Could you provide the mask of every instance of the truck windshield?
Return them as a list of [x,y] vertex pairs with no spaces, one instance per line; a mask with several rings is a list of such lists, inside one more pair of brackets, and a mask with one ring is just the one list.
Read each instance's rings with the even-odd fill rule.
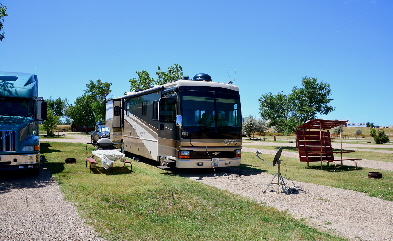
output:
[[34,112],[34,101],[30,99],[12,98],[1,98],[0,96],[0,115],[9,116],[18,116],[29,117],[33,116]]
[[181,96],[181,111],[183,120],[183,126],[196,127],[241,127],[240,99],[238,95],[226,93],[217,93],[213,91],[184,91]]

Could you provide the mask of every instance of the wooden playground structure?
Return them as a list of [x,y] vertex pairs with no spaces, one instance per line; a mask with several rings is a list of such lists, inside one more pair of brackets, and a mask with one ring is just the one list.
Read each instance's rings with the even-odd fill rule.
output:
[[[301,125],[296,128],[296,140],[299,153],[299,158],[301,162],[307,162],[307,166],[309,166],[309,162],[321,162],[321,170],[322,168],[322,163],[326,161],[328,166],[331,161],[336,165],[338,161],[343,167],[343,161],[346,160],[355,161],[355,167],[357,170],[357,161],[362,159],[352,158],[343,158],[343,153],[355,152],[351,150],[343,150],[342,145],[342,138],[341,140],[341,146],[340,150],[333,151],[331,142],[333,138],[331,136],[329,130],[335,127],[345,125],[347,121],[314,119]],[[340,159],[334,159],[334,154],[340,154]]]

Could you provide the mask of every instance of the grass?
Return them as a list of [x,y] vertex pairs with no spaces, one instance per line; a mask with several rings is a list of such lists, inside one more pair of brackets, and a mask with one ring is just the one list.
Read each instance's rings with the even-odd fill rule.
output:
[[[350,158],[355,158],[371,160],[387,162],[393,162],[393,154],[391,153],[386,153],[370,151],[366,151],[371,149],[380,150],[382,149],[378,148],[366,148],[367,150],[365,151],[361,150],[361,148],[356,148],[356,152],[347,153],[343,153],[343,157]],[[277,150],[277,146],[273,146],[251,145],[247,145],[247,147],[259,149],[273,150]],[[283,150],[291,152],[298,152],[298,149],[295,147],[287,147],[283,146]],[[341,154],[335,154],[336,159],[338,159],[340,155]],[[335,151],[339,151],[340,150],[334,149]]]
[[[372,128],[366,127],[344,127],[343,130],[342,137],[342,141],[346,143],[359,144],[375,144],[374,139],[375,138],[370,137],[370,129]],[[274,141],[275,138],[277,143],[288,143],[288,141],[295,141],[296,139],[296,135],[294,134],[295,135],[284,136],[279,134],[275,135],[274,133],[268,133],[264,136],[258,135],[253,136],[256,138],[265,138],[265,141]],[[388,135],[390,140],[389,144],[393,144],[393,128],[375,128],[378,130],[382,130],[384,131],[386,135]],[[362,133],[362,135],[360,136],[356,136],[355,133],[356,129],[361,129]],[[336,139],[332,141],[334,142],[341,142],[340,137],[336,137]],[[246,141],[249,138],[245,138]],[[332,133],[332,130],[329,131]],[[384,145],[380,145],[378,146],[382,146]]]
[[[365,193],[370,196],[376,197],[393,202],[393,172],[391,171],[378,170],[367,168],[360,168],[356,169],[351,166],[347,166],[335,168],[333,164],[328,167],[324,163],[322,171],[320,168],[320,163],[311,163],[309,168],[297,158],[282,157],[283,163],[282,161],[281,169],[283,177],[291,180],[312,183],[339,188],[352,190]],[[267,171],[272,174],[277,173],[277,167],[272,167],[259,159],[255,155],[255,153],[250,153],[244,152],[242,155],[242,163],[241,168],[250,169],[261,171]],[[383,173],[383,179],[368,179],[368,173],[373,171],[377,171]],[[273,155],[263,155],[262,158],[272,163]]]
[[[51,142],[42,144],[41,150],[48,161],[46,165],[52,172],[67,200],[75,203],[80,213],[103,237],[109,240],[252,240],[344,240],[309,227],[304,222],[296,220],[284,212],[260,205],[246,198],[175,175],[140,162],[133,162],[133,172],[129,173],[120,168],[115,168],[113,172],[106,172],[99,174],[89,173],[89,169],[85,167],[85,157],[92,152],[92,148],[88,146],[86,154],[86,145],[80,144]],[[77,164],[64,164],[64,160],[72,156],[77,159]],[[248,162],[253,161],[250,155]]]

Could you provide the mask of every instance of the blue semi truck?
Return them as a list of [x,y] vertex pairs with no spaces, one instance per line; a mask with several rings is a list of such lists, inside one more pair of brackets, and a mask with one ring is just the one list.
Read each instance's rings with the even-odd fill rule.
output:
[[4,72],[0,72],[0,170],[27,170],[37,174],[39,173],[40,159],[39,122],[46,119],[47,107],[42,97],[38,97],[38,82],[37,75],[24,73]]

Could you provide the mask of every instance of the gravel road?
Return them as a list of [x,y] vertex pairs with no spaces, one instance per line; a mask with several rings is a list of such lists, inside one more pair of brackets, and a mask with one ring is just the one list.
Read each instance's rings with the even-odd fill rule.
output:
[[75,207],[72,203],[65,201],[63,195],[58,186],[51,176],[50,172],[44,168],[41,172],[39,176],[25,176],[20,173],[4,172],[0,172],[0,241],[30,240],[101,240],[91,227],[87,226],[77,213]]
[[[285,211],[297,218],[302,219],[311,226],[323,231],[353,240],[393,240],[393,202],[367,196],[363,193],[313,184],[288,180],[284,179],[288,187],[296,192],[288,195],[277,189],[279,185],[273,184],[267,190],[267,185],[272,181],[272,175],[266,173],[262,173],[241,171],[237,169],[221,171],[213,174],[189,175],[187,176],[196,181],[235,193],[249,198],[261,204],[270,206],[282,211]],[[374,181],[370,179],[370,186]],[[275,183],[279,180],[273,179]],[[267,193],[263,193],[266,189]]]

